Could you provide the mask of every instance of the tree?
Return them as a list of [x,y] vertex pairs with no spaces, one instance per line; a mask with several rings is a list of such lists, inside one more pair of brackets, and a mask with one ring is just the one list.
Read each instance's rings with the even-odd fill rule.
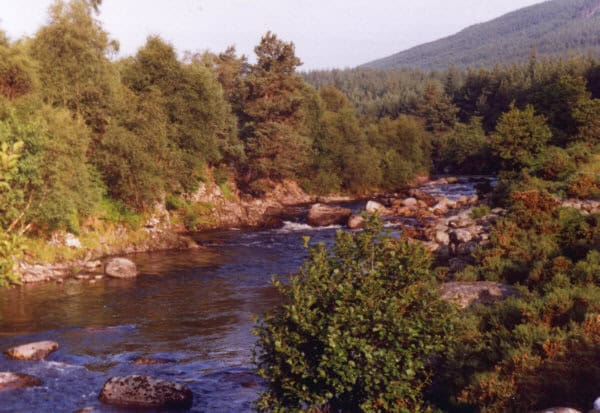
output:
[[241,152],[241,147],[236,135],[236,126],[230,107],[224,98],[222,89],[215,77],[205,66],[197,62],[186,64],[179,62],[172,46],[157,37],[149,37],[145,46],[139,50],[135,57],[124,63],[123,74],[124,82],[142,99],[154,93],[153,99],[158,99],[166,115],[168,144],[173,156],[169,160],[168,168],[173,179],[169,183],[178,190],[189,191],[196,189],[205,162],[218,163],[225,157],[234,158]]
[[269,31],[255,49],[257,63],[251,67],[246,79],[247,99],[244,105],[242,136],[244,140],[250,169],[254,178],[280,178],[297,176],[299,171],[306,170],[309,160],[311,140],[303,131],[304,114],[303,109],[303,82],[294,72],[302,62],[296,57],[294,43],[286,43]]
[[439,132],[447,130],[453,127],[456,121],[456,116],[459,110],[452,102],[450,98],[445,92],[441,83],[432,81],[427,84],[422,97],[417,104],[416,111],[417,115],[424,119],[428,130],[434,132]]
[[505,169],[516,171],[518,172],[521,168],[529,166],[533,163],[535,156],[541,152],[546,144],[552,138],[552,133],[546,122],[545,117],[540,115],[536,115],[533,106],[529,105],[523,110],[518,109],[512,104],[510,110],[501,116],[495,131],[492,135],[491,140],[491,145],[493,153],[499,157],[503,162]]
[[57,0],[50,8],[50,22],[36,33],[31,44],[31,55],[38,63],[42,94],[45,101],[54,106],[66,107],[74,113],[83,117],[87,123],[95,133],[103,133],[110,114],[111,102],[116,75],[110,62],[108,55],[118,50],[118,43],[110,39],[97,20],[91,15],[98,6],[100,1],[72,0],[67,3],[61,0]]
[[292,277],[289,287],[275,282],[284,299],[284,303],[265,316],[254,332],[258,335],[256,358],[259,374],[266,380],[267,389],[261,396],[258,405],[260,411],[410,412],[424,411],[423,391],[429,382],[436,356],[452,342],[453,312],[438,296],[430,270],[431,258],[422,248],[405,240],[395,240],[382,232],[381,224],[370,220],[363,233],[338,232],[334,246],[329,251],[323,243],[312,247],[308,259],[298,276]]

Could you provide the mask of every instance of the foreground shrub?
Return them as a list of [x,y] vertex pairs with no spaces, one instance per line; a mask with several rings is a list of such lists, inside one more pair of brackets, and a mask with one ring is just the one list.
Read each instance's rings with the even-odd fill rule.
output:
[[259,373],[267,382],[267,390],[262,394],[257,407],[262,411],[279,411],[318,410],[336,412],[411,412],[427,410],[421,393],[430,382],[437,355],[450,345],[454,323],[453,313],[438,297],[430,269],[432,257],[420,247],[403,240],[397,240],[382,232],[380,224],[370,221],[364,232],[355,234],[339,232],[334,246],[329,250],[322,244],[310,247],[310,256],[298,275],[293,277],[289,286],[275,283],[284,298],[284,303],[266,316],[255,329],[258,339],[256,358]]

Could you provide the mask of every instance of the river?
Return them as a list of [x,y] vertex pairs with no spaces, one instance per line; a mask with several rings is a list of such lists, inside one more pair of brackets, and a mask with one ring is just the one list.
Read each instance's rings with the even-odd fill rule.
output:
[[[252,373],[252,352],[255,340],[251,332],[256,317],[273,307],[280,299],[270,284],[272,275],[284,277],[297,271],[306,256],[301,236],[310,235],[313,242],[332,242],[337,228],[314,229],[299,222],[288,222],[283,228],[268,230],[229,230],[195,234],[196,241],[208,248],[194,251],[137,254],[131,257],[142,271],[138,278],[130,280],[103,279],[91,282],[71,280],[61,284],[49,283],[0,291],[0,350],[16,345],[39,340],[55,340],[61,348],[42,361],[13,361],[0,354],[0,370],[31,374],[43,380],[44,386],[0,392],[0,412],[72,412],[91,406],[98,412],[129,412],[133,411],[102,404],[97,398],[105,380],[115,375],[147,374],[186,384],[194,393],[193,412],[250,412],[260,389],[260,380]],[[430,193],[452,197],[475,194],[474,183],[465,179],[453,184],[423,187]],[[133,363],[139,356],[165,360],[163,364],[141,365]],[[350,205],[356,210],[364,208],[364,203]]]

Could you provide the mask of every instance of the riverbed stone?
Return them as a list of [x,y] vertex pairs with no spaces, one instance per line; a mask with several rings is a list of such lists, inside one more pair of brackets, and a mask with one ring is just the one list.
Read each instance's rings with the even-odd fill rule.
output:
[[450,238],[447,232],[443,231],[437,231],[435,235],[435,238],[436,242],[437,242],[444,245],[449,245],[450,241]]
[[30,387],[34,387],[42,385],[42,381],[38,378],[30,375],[21,373],[5,372],[0,372],[0,391],[16,389]]
[[180,384],[148,376],[134,375],[120,377],[114,377],[108,380],[104,385],[99,396],[100,400],[106,403],[123,406],[134,407],[165,408],[187,408],[191,407],[193,400],[193,395],[190,389]]
[[49,354],[59,348],[59,344],[54,341],[41,341],[21,345],[10,348],[6,351],[6,355],[13,359],[22,360],[42,360]]
[[440,292],[441,298],[448,302],[454,303],[459,307],[463,309],[467,308],[474,304],[483,304],[488,305],[500,301],[517,294],[517,291],[513,287],[496,282],[484,281],[477,281],[473,282],[449,282],[445,283],[440,286]]
[[308,225],[321,227],[323,226],[338,225],[347,223],[348,219],[353,213],[350,209],[341,207],[317,203],[312,206],[308,214]]
[[375,213],[384,213],[386,210],[385,206],[378,202],[370,200],[371,201],[368,201],[365,208],[367,212],[372,214]]
[[133,364],[138,365],[158,365],[175,363],[175,360],[171,359],[162,358],[144,357],[139,357],[133,360]]
[[364,227],[364,225],[365,221],[363,217],[359,215],[352,215],[348,220],[347,226],[351,229],[360,229]]
[[108,260],[105,266],[105,274],[111,277],[118,278],[132,278],[136,277],[138,273],[136,264],[130,260],[125,258],[115,258]]

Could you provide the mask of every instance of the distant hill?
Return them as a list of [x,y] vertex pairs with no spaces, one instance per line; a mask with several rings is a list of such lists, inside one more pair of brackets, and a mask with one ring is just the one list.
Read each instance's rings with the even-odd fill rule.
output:
[[590,53],[600,56],[600,0],[553,0],[515,11],[488,22],[472,26],[454,35],[401,52],[388,57],[365,64],[361,67],[386,69],[408,67],[426,69],[445,69],[452,65],[459,67],[493,66],[498,63],[508,63],[525,60],[535,51],[538,56],[565,56],[577,53]]

